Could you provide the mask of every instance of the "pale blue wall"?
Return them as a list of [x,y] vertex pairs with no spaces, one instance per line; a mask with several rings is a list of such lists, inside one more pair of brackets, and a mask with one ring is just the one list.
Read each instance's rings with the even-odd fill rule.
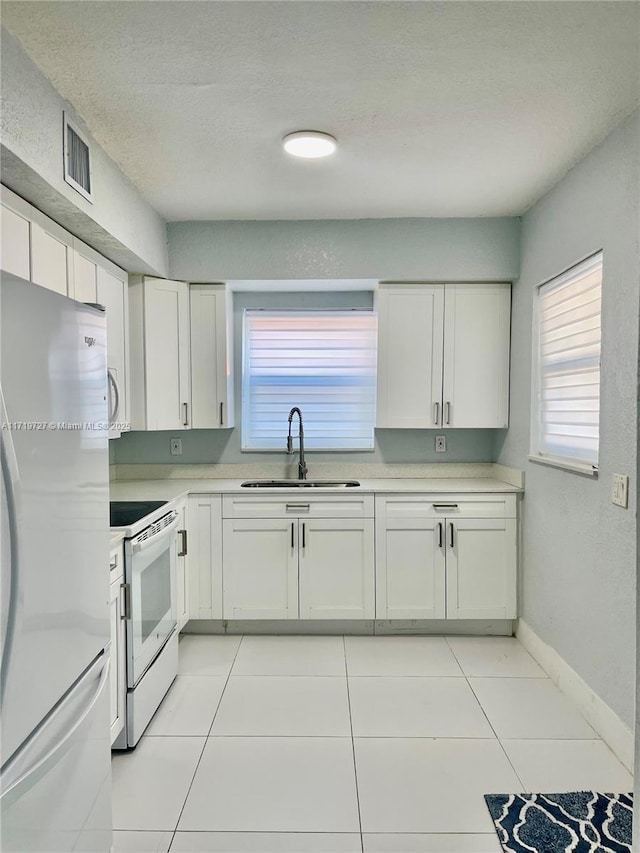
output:
[[[562,656],[632,729],[634,720],[636,544],[636,512],[635,489],[630,490],[629,510],[616,507],[610,501],[612,472],[634,475],[637,469],[637,422],[636,418],[639,289],[639,209],[640,115],[636,112],[585,158],[524,216],[522,230],[522,272],[513,289],[511,383],[511,425],[507,433],[498,435],[498,462],[526,470],[526,494],[523,502],[522,615],[541,638]],[[603,253],[601,389],[599,478],[595,479],[533,463],[528,460],[530,433],[532,304],[537,286],[600,248]]]
[[[242,313],[245,308],[332,308],[371,307],[373,298],[371,291],[354,292],[314,293],[236,293],[234,300],[234,359],[235,373],[236,428],[232,430],[192,430],[181,433],[183,452],[178,458],[169,454],[169,440],[175,433],[166,432],[130,433],[111,443],[114,447],[115,461],[122,463],[226,463],[275,462],[284,457],[287,429],[287,422],[283,421],[283,453],[242,453],[240,449],[242,334]],[[310,453],[309,463],[344,461],[364,463],[397,462],[464,462],[491,461],[493,452],[493,430],[377,430],[375,448],[373,452],[345,453]],[[433,445],[436,432],[447,435],[447,454],[435,454]]]
[[171,278],[196,282],[254,279],[317,279],[325,278],[451,281],[512,281],[519,273],[519,218],[429,219],[398,219],[279,221],[175,222],[168,225],[169,266]]

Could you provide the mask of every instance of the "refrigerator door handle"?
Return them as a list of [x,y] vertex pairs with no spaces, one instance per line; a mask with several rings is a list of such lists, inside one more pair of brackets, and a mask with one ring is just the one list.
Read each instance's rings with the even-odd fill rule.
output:
[[8,516],[10,558],[8,566],[3,569],[9,572],[8,585],[9,591],[6,622],[2,639],[2,656],[0,666],[0,706],[3,701],[6,687],[17,614],[19,570],[19,550],[17,496],[20,481],[16,455],[3,394],[0,385],[0,411],[1,423],[0,459],[6,502],[7,518]]
[[[17,779],[11,779],[11,768],[14,763],[14,758],[10,760],[3,770],[3,785],[0,800],[26,781],[32,776],[40,771],[44,771],[46,767],[66,745],[93,710],[99,700],[108,680],[110,668],[110,656],[105,652],[92,667],[94,668],[99,664],[103,665],[98,684],[91,699],[78,717],[73,720],[71,725],[67,730],[47,752],[34,763],[29,765],[26,770],[19,775]],[[65,702],[58,710],[62,711]],[[85,677],[89,675],[90,671],[85,674]]]

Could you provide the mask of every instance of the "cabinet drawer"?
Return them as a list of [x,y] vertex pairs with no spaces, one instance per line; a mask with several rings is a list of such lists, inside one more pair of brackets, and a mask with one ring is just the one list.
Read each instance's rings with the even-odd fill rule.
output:
[[495,494],[449,495],[394,494],[376,496],[376,518],[381,519],[406,518],[481,518],[516,518],[516,496]]
[[267,496],[256,498],[233,495],[223,495],[223,518],[280,518],[289,517],[334,518],[374,518],[374,500],[372,495],[348,496],[339,495],[331,496],[300,495],[294,494]]

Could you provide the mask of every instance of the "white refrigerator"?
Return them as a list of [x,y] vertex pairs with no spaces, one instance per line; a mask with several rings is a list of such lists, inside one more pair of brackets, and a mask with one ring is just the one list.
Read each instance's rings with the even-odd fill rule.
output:
[[109,851],[111,846],[111,789],[109,728],[108,449],[105,323],[104,312],[4,273],[0,282],[0,429],[2,482],[1,526],[0,805],[0,850],[4,853],[55,853],[59,851]]

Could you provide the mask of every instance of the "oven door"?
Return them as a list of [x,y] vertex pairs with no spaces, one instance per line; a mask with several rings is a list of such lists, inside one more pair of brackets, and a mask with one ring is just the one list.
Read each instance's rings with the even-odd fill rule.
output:
[[176,530],[180,521],[176,514],[175,519],[163,529],[143,541],[127,540],[126,566],[129,600],[127,627],[127,680],[129,689],[134,687],[166,642],[176,626],[177,605],[176,600]]

